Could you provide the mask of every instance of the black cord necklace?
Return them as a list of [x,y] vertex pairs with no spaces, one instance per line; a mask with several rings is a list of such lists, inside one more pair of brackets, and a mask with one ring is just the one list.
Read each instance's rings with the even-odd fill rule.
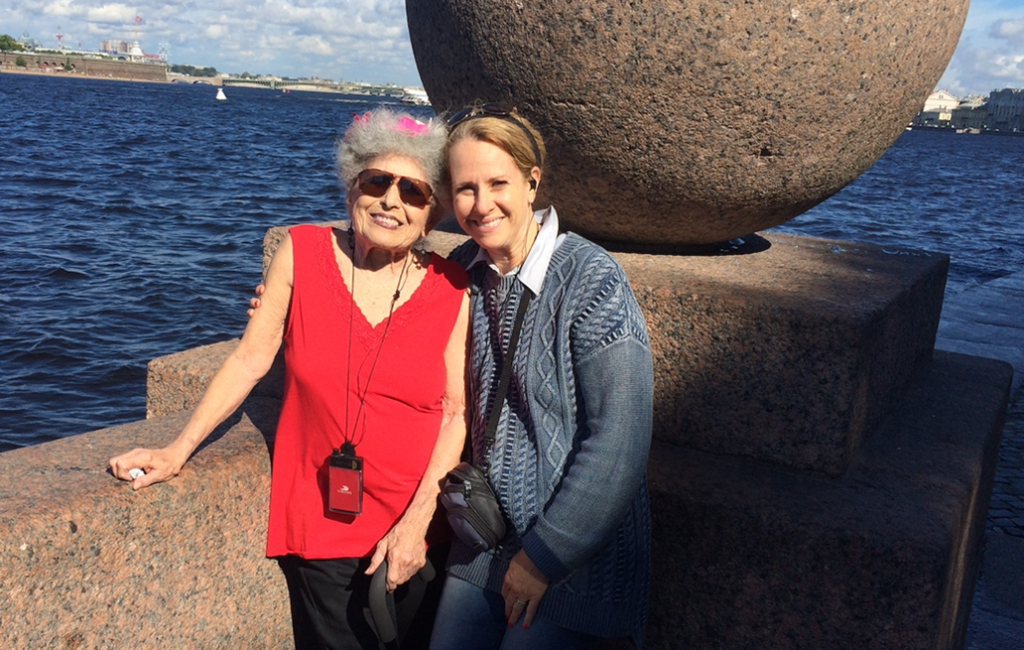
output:
[[352,258],[352,266],[350,286],[350,315],[347,360],[346,381],[346,401],[344,443],[341,451],[348,451],[353,454],[355,447],[364,439],[366,423],[364,415],[362,433],[356,440],[356,433],[372,378],[391,324],[394,311],[408,277],[407,272],[410,256],[407,252],[390,305],[386,323],[376,350],[373,360],[362,394],[358,395],[359,407],[350,428],[349,415],[349,402],[352,362],[353,317],[356,306],[354,301],[356,269],[356,258],[354,228],[350,225],[348,231],[348,242]]

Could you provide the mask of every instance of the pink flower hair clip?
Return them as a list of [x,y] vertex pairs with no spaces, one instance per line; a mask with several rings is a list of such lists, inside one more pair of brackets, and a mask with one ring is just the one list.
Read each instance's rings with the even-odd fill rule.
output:
[[[428,131],[428,125],[408,117],[402,117],[394,128],[396,130],[405,131],[412,135],[422,135]],[[368,123],[371,116],[371,112],[367,112],[362,115],[353,113],[353,123]]]
[[397,129],[406,131],[413,135],[420,135],[427,132],[428,128],[426,124],[415,120],[409,117],[404,117],[398,122]]

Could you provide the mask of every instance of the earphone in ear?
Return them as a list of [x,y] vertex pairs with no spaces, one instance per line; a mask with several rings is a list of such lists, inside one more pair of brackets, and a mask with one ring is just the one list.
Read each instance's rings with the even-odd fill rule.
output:
[[532,190],[536,190],[537,188],[537,183],[535,179],[530,179],[529,181],[530,189]]

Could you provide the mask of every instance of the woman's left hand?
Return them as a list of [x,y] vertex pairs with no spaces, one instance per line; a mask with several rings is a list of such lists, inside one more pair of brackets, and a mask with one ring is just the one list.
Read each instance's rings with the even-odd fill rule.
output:
[[368,575],[374,573],[384,560],[388,560],[386,582],[386,588],[390,592],[413,577],[426,563],[426,547],[423,535],[410,530],[402,525],[401,519],[378,543],[366,572]]
[[516,624],[525,611],[522,627],[528,628],[532,622],[541,601],[548,587],[548,580],[544,575],[533,563],[527,555],[524,550],[520,550],[512,559],[504,578],[501,593],[505,601],[505,613],[510,627]]

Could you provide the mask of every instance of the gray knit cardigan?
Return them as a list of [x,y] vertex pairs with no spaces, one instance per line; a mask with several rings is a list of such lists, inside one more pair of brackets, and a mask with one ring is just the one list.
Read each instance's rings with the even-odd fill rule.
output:
[[[513,275],[502,278],[485,263],[468,270],[471,295],[470,374],[467,398],[474,459],[479,464],[488,453],[490,479],[512,526],[500,546],[492,552],[477,553],[456,540],[448,563],[451,574],[484,588],[499,592],[510,560],[521,547],[551,583],[539,606],[538,617],[564,627],[602,637],[631,637],[640,649],[646,620],[650,574],[650,517],[645,473],[652,426],[652,366],[646,324],[622,268],[605,250],[571,232],[553,254],[541,291],[529,305],[515,358],[512,378],[493,447],[486,451],[483,437],[520,294],[528,290]],[[480,249],[472,240],[455,250],[450,257],[465,266]]]

